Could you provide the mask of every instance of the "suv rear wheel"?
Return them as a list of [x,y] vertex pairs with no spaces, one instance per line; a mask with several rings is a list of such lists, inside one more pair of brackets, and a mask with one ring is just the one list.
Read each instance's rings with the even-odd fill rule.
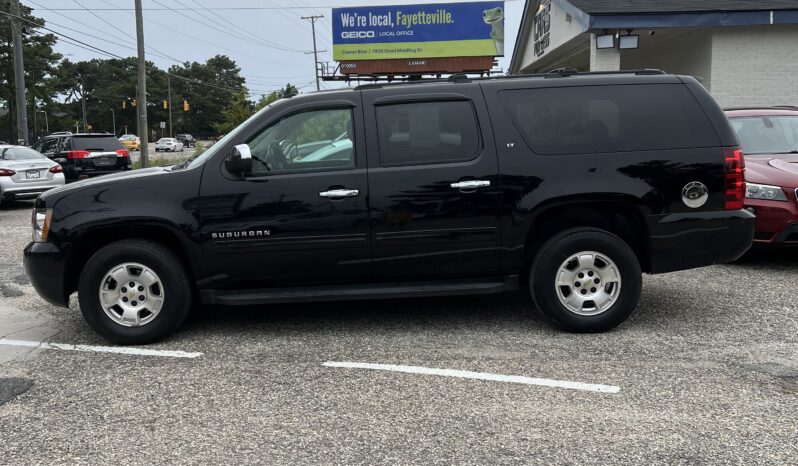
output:
[[159,340],[173,333],[183,322],[187,316],[192,304],[191,286],[182,263],[172,252],[156,243],[139,240],[123,240],[105,246],[92,256],[85,266],[80,278],[79,289],[79,300],[82,313],[91,327],[109,341],[120,344],[144,344]]
[[558,327],[575,332],[600,332],[612,329],[627,319],[637,306],[642,284],[641,269],[635,253],[622,239],[604,230],[588,228],[578,228],[565,231],[548,240],[540,249],[530,269],[530,288],[535,303],[546,317]]

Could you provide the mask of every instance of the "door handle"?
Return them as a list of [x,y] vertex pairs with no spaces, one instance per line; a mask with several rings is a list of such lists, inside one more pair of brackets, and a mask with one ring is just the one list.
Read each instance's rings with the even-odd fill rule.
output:
[[491,182],[487,180],[470,180],[466,181],[462,181],[450,184],[451,188],[463,190],[468,189],[477,189],[477,188],[490,186]]
[[355,197],[359,195],[359,191],[355,189],[335,189],[331,190],[325,191],[319,193],[319,197],[330,198],[334,198]]

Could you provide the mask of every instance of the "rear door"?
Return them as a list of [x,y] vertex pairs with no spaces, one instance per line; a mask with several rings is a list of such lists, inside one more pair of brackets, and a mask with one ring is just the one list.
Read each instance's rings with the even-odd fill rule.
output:
[[479,87],[475,84],[444,84],[395,87],[363,90],[368,149],[371,231],[374,277],[379,280],[402,281],[496,276],[498,269],[499,253],[497,159],[489,120]]

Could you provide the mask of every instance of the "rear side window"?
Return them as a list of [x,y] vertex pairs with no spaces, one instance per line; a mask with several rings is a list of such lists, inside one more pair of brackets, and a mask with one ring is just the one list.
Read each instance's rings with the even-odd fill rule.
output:
[[468,161],[477,157],[480,147],[480,135],[476,117],[473,107],[469,101],[436,101],[428,102],[383,105],[376,107],[377,124],[379,136],[380,162],[382,166],[400,166]]
[[76,136],[71,138],[71,149],[74,150],[101,151],[115,151],[119,149],[123,149],[123,147],[118,139],[111,135],[107,136],[98,136],[78,137]]
[[533,151],[545,155],[555,155],[677,149],[719,146],[719,140],[702,109],[685,86],[673,84],[656,85],[618,85],[509,90],[499,92],[499,98],[511,118]]

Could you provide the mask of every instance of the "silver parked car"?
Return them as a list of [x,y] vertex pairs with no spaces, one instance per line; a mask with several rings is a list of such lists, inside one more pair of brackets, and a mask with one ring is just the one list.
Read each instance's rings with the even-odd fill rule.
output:
[[50,189],[64,185],[65,179],[61,165],[49,159],[32,148],[22,146],[6,145],[0,145],[0,203],[10,199],[28,199],[33,198]]

